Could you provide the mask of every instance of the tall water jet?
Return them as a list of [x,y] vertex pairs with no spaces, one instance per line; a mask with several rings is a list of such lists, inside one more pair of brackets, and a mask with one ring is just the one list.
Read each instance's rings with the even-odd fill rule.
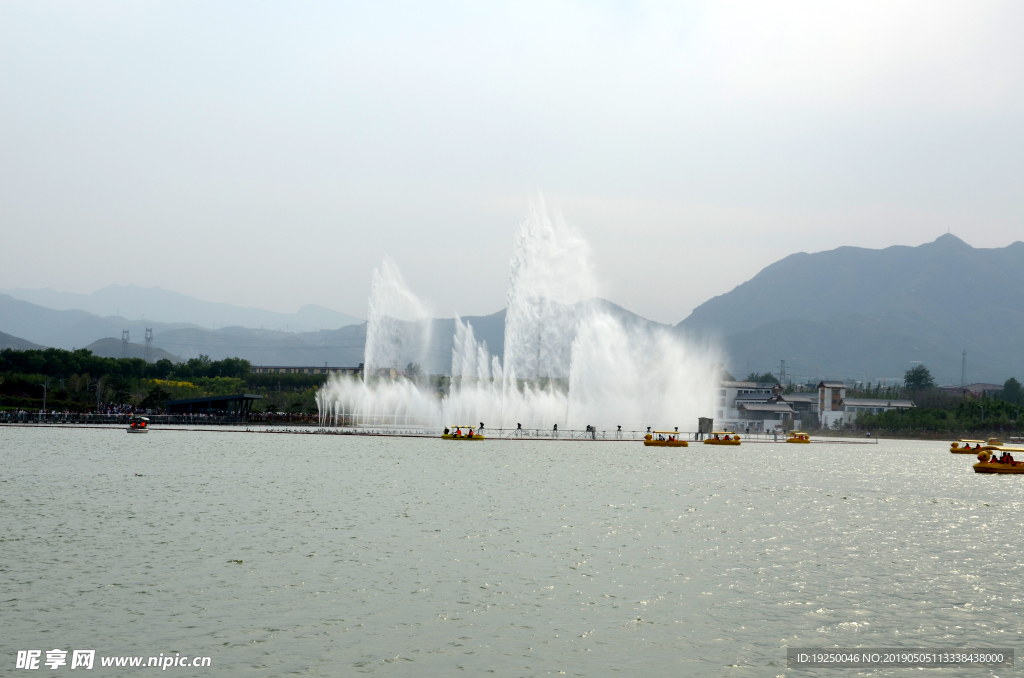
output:
[[408,288],[396,264],[386,256],[380,268],[374,268],[369,299],[363,379],[332,378],[318,392],[316,397],[321,425],[347,424],[365,426],[389,426],[432,425],[438,420],[440,409],[436,398],[403,375],[406,365],[422,360],[422,352],[429,343],[431,327],[429,310]]
[[567,378],[571,358],[570,349],[578,320],[575,305],[596,296],[597,290],[592,269],[590,246],[577,230],[569,226],[559,214],[549,216],[542,197],[538,197],[528,205],[527,216],[516,231],[510,265],[510,279],[507,297],[504,354],[505,372],[513,379]]
[[[595,297],[598,290],[587,241],[559,215],[551,216],[539,196],[530,206],[514,237],[505,322],[503,359],[490,354],[486,343],[477,339],[471,325],[456,316],[447,394],[415,383],[399,374],[410,353],[410,336],[429,331],[428,311],[405,285],[395,263],[387,260],[374,273],[367,332],[365,381],[332,379],[318,395],[322,423],[467,425],[486,421],[489,428],[512,428],[519,423],[528,428],[632,427],[682,425],[712,411],[717,356],[709,349],[689,346],[671,328],[641,319]],[[421,335],[419,347],[427,345]]]
[[456,334],[453,349],[453,364],[449,393],[440,403],[445,421],[466,423],[489,422],[490,427],[503,428],[521,423],[529,428],[551,428],[556,424],[564,426],[568,403],[566,391],[550,382],[543,386],[537,382],[519,381],[509,374],[497,357],[489,354],[485,343],[476,341],[471,326],[456,318]]
[[389,257],[385,257],[380,268],[373,271],[368,309],[366,342],[364,352],[364,375],[375,375],[380,369],[393,369],[400,372],[409,362],[416,362],[419,358],[418,352],[429,343],[430,313],[426,306],[409,290],[397,266]]
[[705,348],[698,348],[683,341],[669,328],[626,323],[600,308],[593,308],[581,319],[573,342],[569,384],[569,422],[575,426],[612,422],[633,428],[655,424],[664,426],[695,422],[699,416],[708,416],[712,409],[718,371],[716,357]]

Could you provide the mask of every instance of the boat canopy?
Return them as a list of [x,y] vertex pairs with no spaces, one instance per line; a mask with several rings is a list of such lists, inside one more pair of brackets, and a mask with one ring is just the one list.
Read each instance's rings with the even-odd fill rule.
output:
[[138,415],[134,415],[130,418],[133,420],[139,420],[148,422],[149,418],[144,416]]

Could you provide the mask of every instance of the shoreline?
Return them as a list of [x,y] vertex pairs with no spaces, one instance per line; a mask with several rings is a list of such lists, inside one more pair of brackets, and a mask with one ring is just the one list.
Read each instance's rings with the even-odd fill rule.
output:
[[[363,430],[345,427],[319,427],[315,425],[296,422],[286,426],[278,426],[258,422],[246,423],[227,423],[209,424],[196,427],[183,424],[156,425],[148,428],[146,432],[163,432],[167,431],[184,432],[259,433],[374,437],[439,438],[439,434],[433,431],[414,432],[390,431],[369,427]],[[630,436],[625,437],[592,436],[590,431],[565,430],[561,436],[539,435],[485,435],[482,441],[535,441],[556,442],[560,441],[621,442],[643,443],[643,437]],[[125,430],[125,423],[101,424],[97,423],[29,422],[0,422],[0,430],[7,428]],[[811,444],[848,444],[870,445],[877,444],[879,440],[905,440],[922,439],[913,437],[863,436],[815,436],[811,434]],[[778,438],[743,436],[741,441],[746,444],[787,444],[783,435]],[[689,440],[690,445],[703,445],[703,440]],[[950,437],[934,437],[935,440],[949,441]],[[693,437],[694,432],[679,432]],[[643,432],[627,432],[634,434]]]

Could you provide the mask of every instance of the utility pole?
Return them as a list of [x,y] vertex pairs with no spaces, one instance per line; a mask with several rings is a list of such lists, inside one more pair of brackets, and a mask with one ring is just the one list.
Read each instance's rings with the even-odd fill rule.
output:
[[121,354],[120,356],[122,359],[127,358],[128,344],[130,341],[130,334],[129,330],[125,329],[122,332],[121,344],[122,342]]
[[144,356],[145,362],[149,363],[153,362],[152,357],[152,349],[153,333],[152,328],[146,328],[145,333],[145,351]]
[[43,408],[43,412],[45,416],[45,414],[47,397],[47,393],[48,379],[44,379],[43,387],[44,389]]
[[961,388],[965,388],[965,372],[967,351],[964,348],[962,355],[962,359],[961,382]]

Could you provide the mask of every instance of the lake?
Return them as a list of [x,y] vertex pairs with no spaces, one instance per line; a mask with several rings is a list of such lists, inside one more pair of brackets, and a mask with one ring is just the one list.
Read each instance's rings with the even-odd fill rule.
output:
[[[1022,633],[1021,499],[1024,477],[974,474],[972,455],[950,455],[944,442],[884,441],[877,445],[748,444],[738,447],[645,448],[639,442],[485,441],[154,430],[143,436],[116,430],[1,427],[0,432],[0,588],[3,661],[13,668],[17,650],[95,649],[98,655],[159,655],[211,656],[211,668],[169,668],[168,675],[285,676],[617,675],[710,676],[838,675],[832,670],[786,670],[786,646],[1015,647]],[[97,659],[97,674],[122,675]]]

